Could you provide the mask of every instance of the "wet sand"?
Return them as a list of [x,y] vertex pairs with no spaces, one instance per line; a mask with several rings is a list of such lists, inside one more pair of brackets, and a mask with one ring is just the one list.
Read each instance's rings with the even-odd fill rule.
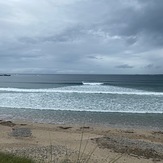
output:
[[40,161],[47,162],[54,159],[57,163],[57,160],[65,159],[67,157],[72,160],[76,160],[79,158],[85,162],[88,160],[93,163],[103,163],[108,162],[112,160],[117,159],[116,163],[144,163],[163,162],[163,131],[159,130],[154,130],[118,128],[105,127],[94,125],[83,125],[85,126],[75,124],[71,125],[64,125],[41,123],[36,123],[21,121],[6,121],[0,120],[0,149],[1,151],[13,153],[19,155],[24,155]]

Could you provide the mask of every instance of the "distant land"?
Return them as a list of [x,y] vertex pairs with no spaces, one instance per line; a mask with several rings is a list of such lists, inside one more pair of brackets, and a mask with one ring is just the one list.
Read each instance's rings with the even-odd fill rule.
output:
[[0,74],[0,76],[12,76],[9,74]]

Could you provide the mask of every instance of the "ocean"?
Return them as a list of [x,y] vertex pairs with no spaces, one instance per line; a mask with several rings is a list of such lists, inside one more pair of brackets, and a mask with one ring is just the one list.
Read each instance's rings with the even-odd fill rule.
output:
[[0,119],[11,119],[31,120],[35,122],[44,122],[60,124],[71,123],[84,123],[105,125],[119,127],[143,127],[147,128],[163,129],[163,75],[76,75],[65,74],[51,75],[30,75],[16,74],[18,75],[4,76],[0,76]]

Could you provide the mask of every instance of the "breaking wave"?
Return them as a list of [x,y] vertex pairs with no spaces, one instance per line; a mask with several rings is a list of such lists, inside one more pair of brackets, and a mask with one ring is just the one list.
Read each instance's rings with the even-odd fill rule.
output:
[[99,85],[103,85],[105,83],[97,82],[82,82],[83,85],[88,85],[92,86]]
[[[58,88],[40,89],[29,89],[11,88],[0,88],[0,92],[4,92],[27,93],[74,93],[91,94],[110,94],[127,95],[148,95],[159,96],[163,96],[163,92],[151,92],[126,88],[111,86],[104,86],[103,89],[98,87],[97,88],[98,84],[96,83],[95,85],[89,86],[77,86]],[[92,87],[93,86],[95,87]]]
[[147,113],[163,113],[162,106],[162,100],[163,92],[152,92],[134,89],[112,86],[101,85],[97,84],[93,85],[85,85],[67,86],[54,88],[38,89],[32,89],[10,88],[0,88],[0,107],[17,108],[45,109],[48,110],[50,109],[55,110],[64,110],[83,111],[112,112]]

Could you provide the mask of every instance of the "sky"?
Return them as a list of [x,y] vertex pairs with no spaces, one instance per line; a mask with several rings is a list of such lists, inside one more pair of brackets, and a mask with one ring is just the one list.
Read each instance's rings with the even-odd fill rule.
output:
[[163,0],[4,0],[0,0],[0,73],[16,73],[55,74],[140,74],[163,74]]

